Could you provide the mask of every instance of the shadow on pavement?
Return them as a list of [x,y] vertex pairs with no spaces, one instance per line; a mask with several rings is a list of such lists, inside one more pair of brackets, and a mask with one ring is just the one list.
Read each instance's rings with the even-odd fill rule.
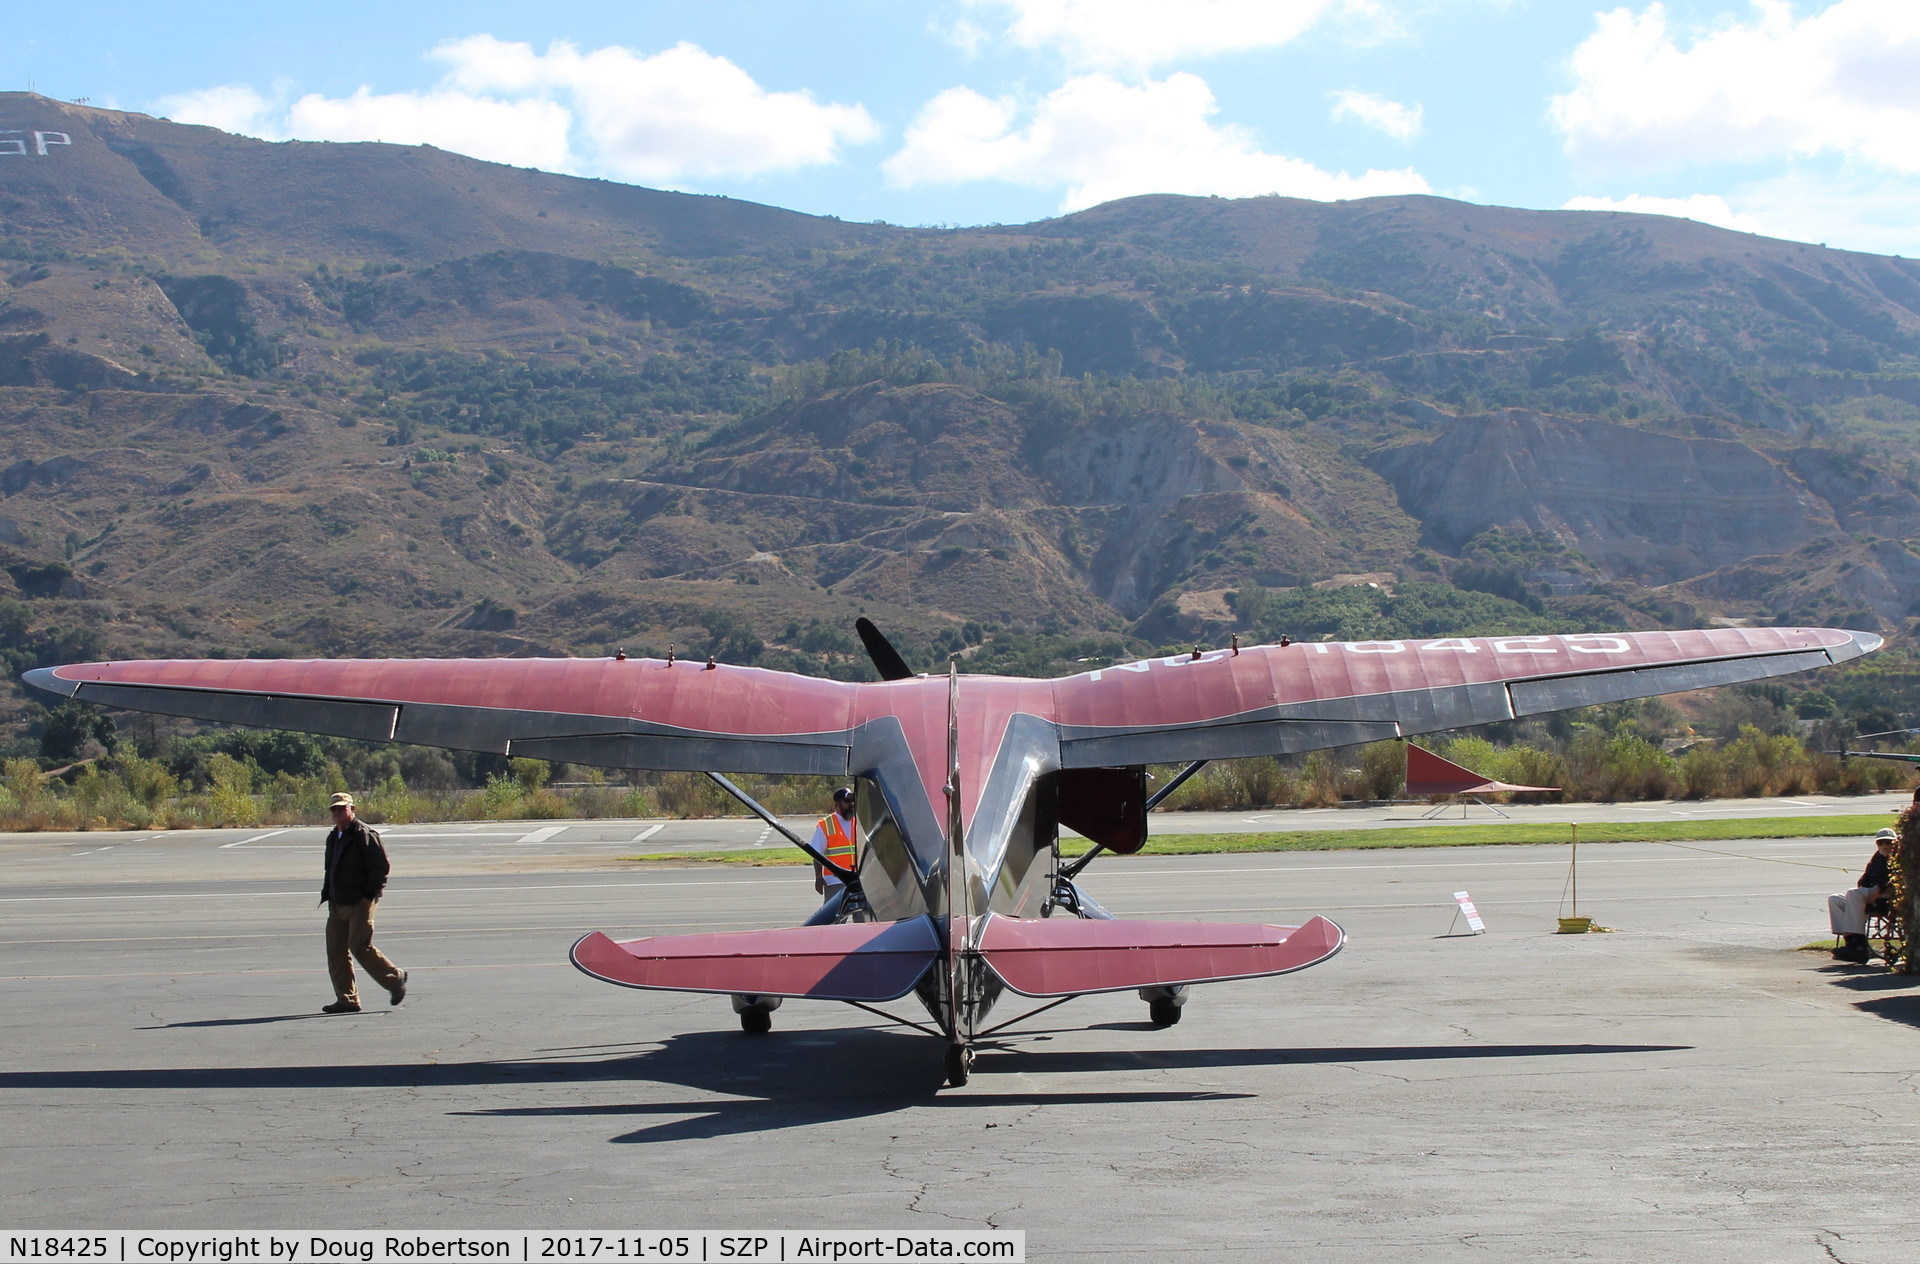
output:
[[316,1012],[243,1018],[195,1020],[153,1025],[133,1029],[145,1031],[191,1028],[244,1026],[334,1018],[339,1017]]
[[1879,964],[1834,962],[1816,967],[1818,974],[1830,985],[1856,993],[1870,994],[1864,999],[1853,1001],[1854,1007],[1863,1013],[1920,1028],[1920,976],[1896,973]]
[[[1551,1057],[1686,1051],[1693,1046],[1607,1044],[1525,1045],[1482,1045],[1227,1049],[1184,1049],[1108,1051],[1036,1051],[1017,1054],[1021,1066],[1004,1068],[1053,1073],[1140,1069],[1152,1070],[1453,1059]],[[984,1072],[1000,1068],[1001,1057],[983,1052],[978,1066]]]
[[[875,1116],[917,1106],[952,1108],[1004,1105],[1141,1105],[1225,1099],[1243,1095],[1208,1091],[1094,1090],[980,1092],[994,1075],[1236,1067],[1468,1058],[1520,1058],[1671,1052],[1688,1045],[1482,1045],[1272,1049],[1192,1049],[1040,1052],[982,1045],[973,1088],[942,1093],[944,1046],[939,1041],[889,1030],[851,1029],[831,1034],[808,1032],[804,1041],[721,1032],[683,1034],[636,1052],[600,1056],[563,1049],[546,1058],[395,1064],[31,1070],[0,1071],[0,1090],[143,1090],[458,1089],[591,1084],[630,1085],[643,1100],[455,1110],[454,1114],[503,1118],[550,1116],[674,1116],[655,1125],[609,1139],[623,1144],[754,1133]],[[648,1085],[678,1085],[708,1096],[687,1100],[644,1100]]]

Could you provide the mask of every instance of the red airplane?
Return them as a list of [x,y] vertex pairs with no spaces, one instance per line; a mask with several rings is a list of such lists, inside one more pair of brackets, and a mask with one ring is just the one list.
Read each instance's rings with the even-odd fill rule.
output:
[[[854,684],[747,667],[667,658],[444,660],[159,660],[62,666],[25,673],[32,686],[87,702],[211,721],[479,751],[612,768],[705,771],[776,827],[774,819],[720,773],[815,774],[853,779],[862,843],[854,870],[840,868],[779,827],[845,883],[803,927],[617,941],[589,933],[571,951],[580,970],[622,986],[729,994],[746,1031],[768,1031],[771,1011],[787,998],[839,1000],[867,1008],[916,994],[947,1043],[947,1080],[965,1084],[986,1016],[1005,991],[1055,1004],[1089,993],[1139,990],[1156,1025],[1176,1023],[1193,984],[1291,972],[1324,961],[1342,948],[1343,931],[1322,916],[1297,927],[1115,920],[1076,882],[1095,854],[1137,852],[1147,840],[1147,812],[1208,760],[1310,751],[1477,725],[1581,706],[1778,676],[1849,660],[1879,648],[1881,637],[1849,630],[1778,628],[1271,645],[1185,653],[1121,664],[1051,681],[966,675],[916,676],[869,622],[856,624],[883,680]],[[1189,767],[1149,796],[1145,764],[1179,762]],[[1069,862],[1058,851],[1062,827],[1092,839],[1094,850]]]

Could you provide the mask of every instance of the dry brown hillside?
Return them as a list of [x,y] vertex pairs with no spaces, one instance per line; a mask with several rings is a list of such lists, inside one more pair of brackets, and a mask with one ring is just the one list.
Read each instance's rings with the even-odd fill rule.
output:
[[863,610],[918,641],[966,624],[1163,640],[1273,631],[1231,594],[1309,594],[1278,608],[1311,627],[1348,627],[1309,598],[1353,584],[1419,588],[1433,619],[1468,617],[1434,595],[1471,589],[1476,617],[1650,626],[1677,619],[1819,619],[1905,632],[1920,568],[1920,265],[1644,216],[1507,210],[1415,196],[1329,204],[1280,199],[1135,198],[1038,224],[954,231],[857,225],[746,203],[538,173],[416,147],[265,142],[17,93],[0,95],[0,126],[29,139],[0,163],[0,593],[25,605],[18,659],[58,628],[90,630],[103,653],[529,653],[675,644],[822,670],[858,670],[830,631]]

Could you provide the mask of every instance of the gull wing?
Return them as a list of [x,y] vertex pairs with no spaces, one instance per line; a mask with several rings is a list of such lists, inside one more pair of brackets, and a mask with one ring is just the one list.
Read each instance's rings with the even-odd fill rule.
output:
[[63,666],[25,672],[26,683],[49,692],[105,705],[205,720],[377,741],[394,741],[608,767],[730,772],[846,775],[853,736],[852,685],[745,667],[618,657],[612,659],[389,660],[149,660]]
[[1478,725],[1582,706],[1774,677],[1846,661],[1879,648],[1883,639],[1870,633],[1818,628],[1728,628],[1691,631],[1357,642],[1316,642],[1181,655],[1106,668],[1053,682],[1064,769],[1217,759],[1304,751]]

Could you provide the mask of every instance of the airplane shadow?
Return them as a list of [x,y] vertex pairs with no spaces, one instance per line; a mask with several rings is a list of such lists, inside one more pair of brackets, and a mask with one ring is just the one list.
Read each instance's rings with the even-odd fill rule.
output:
[[[686,1033],[634,1052],[552,1050],[547,1057],[420,1064],[233,1066],[145,1069],[0,1071],[0,1090],[112,1090],[484,1089],[512,1085],[603,1084],[623,1088],[618,1100],[451,1110],[452,1115],[504,1120],[553,1116],[661,1118],[659,1122],[608,1138],[616,1144],[649,1143],[765,1132],[872,1117],[915,1107],[1163,1105],[1258,1096],[1254,1093],[1134,1089],[994,1091],[989,1084],[996,1075],[1275,1066],[1294,1064],[1652,1053],[1687,1048],[1668,1045],[1478,1045],[1268,1049],[1190,1049],[1048,1052],[983,1043],[970,1088],[943,1092],[941,1042],[895,1030],[857,1027],[828,1033],[808,1032],[805,1040],[745,1036],[735,1031]],[[644,1100],[653,1084],[679,1085],[700,1095],[692,1100]]]

